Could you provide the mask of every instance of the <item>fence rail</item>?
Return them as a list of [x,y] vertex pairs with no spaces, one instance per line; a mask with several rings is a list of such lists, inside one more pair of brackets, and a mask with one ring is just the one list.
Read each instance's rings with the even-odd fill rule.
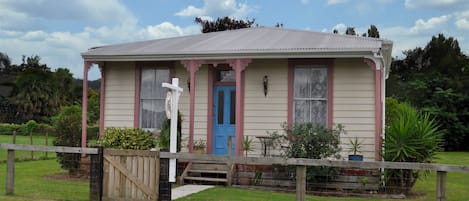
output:
[[321,166],[332,167],[355,168],[380,169],[382,168],[389,169],[401,169],[424,170],[450,172],[469,172],[469,166],[452,165],[442,164],[417,163],[405,162],[359,161],[351,161],[329,160],[317,159],[295,158],[269,157],[235,157],[211,155],[207,155],[184,153],[178,153],[160,152],[160,158],[172,158],[190,160],[199,160],[221,162],[229,162],[233,164],[260,165],[280,165],[307,166]]
[[230,164],[261,165],[289,165],[296,166],[296,200],[301,201],[305,200],[306,190],[306,166],[318,166],[335,167],[348,168],[385,169],[400,169],[437,171],[436,200],[439,201],[446,201],[446,182],[447,172],[469,172],[469,166],[464,166],[441,164],[413,163],[403,162],[389,162],[373,161],[371,162],[357,161],[322,160],[318,159],[292,158],[270,157],[264,157],[260,158],[254,157],[237,157],[227,156],[205,155],[185,153],[176,153],[160,152],[160,158],[172,158],[190,160],[198,160],[222,162]]
[[0,144],[0,149],[14,150],[29,151],[53,152],[68,153],[72,153],[93,154],[98,154],[98,149],[96,148],[87,148],[75,147],[55,146],[42,146],[34,145],[14,144]]
[[[304,200],[306,192],[306,166],[313,166],[339,167],[344,168],[389,169],[429,170],[437,172],[436,201],[446,201],[446,178],[447,172],[469,172],[469,166],[464,166],[440,164],[415,163],[399,162],[367,162],[347,161],[325,160],[314,159],[296,158],[266,157],[259,158],[253,157],[241,157],[223,156],[183,153],[177,153],[159,152],[159,158],[171,158],[198,161],[196,160],[221,162],[231,164],[258,165],[287,165],[296,166],[296,196],[297,200]],[[55,146],[39,146],[29,145],[7,144],[0,144],[0,149],[8,149],[7,170],[7,183],[6,188],[8,194],[13,192],[14,174],[14,150],[34,151],[57,152],[67,153],[98,154],[98,148],[63,147]],[[136,154],[136,151],[126,151],[104,150],[105,154],[113,155],[118,153],[122,156],[131,156]],[[156,156],[154,152],[137,151],[140,155]]]

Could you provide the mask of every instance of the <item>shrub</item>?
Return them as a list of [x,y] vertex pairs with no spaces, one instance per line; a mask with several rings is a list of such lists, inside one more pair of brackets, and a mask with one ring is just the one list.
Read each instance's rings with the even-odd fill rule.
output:
[[[54,126],[57,133],[57,137],[54,141],[54,146],[66,146],[77,147],[81,146],[81,111],[82,111],[80,106],[75,105],[73,106],[69,106],[63,107],[57,115],[53,117]],[[79,167],[81,155],[79,154],[57,153],[57,157],[60,164],[62,168],[68,170],[71,175],[77,173]]]
[[[344,132],[342,125],[338,125],[335,129],[330,129],[319,124],[307,123],[300,124],[294,124],[290,129],[286,124],[282,125],[284,135],[279,135],[276,133],[272,134],[275,139],[275,144],[283,143],[280,141],[287,142],[289,148],[285,151],[285,155],[290,158],[302,158],[319,159],[334,158],[339,159],[341,150],[340,143],[340,134]],[[326,181],[336,174],[337,168],[321,167],[307,167],[307,183],[323,182]]]
[[137,128],[114,128],[105,128],[104,135],[97,143],[105,148],[124,149],[144,150],[148,150],[156,146],[156,139],[151,132],[147,131]]
[[[383,156],[385,161],[400,162],[408,162],[431,163],[440,147],[443,134],[439,129],[438,125],[433,118],[431,118],[429,114],[420,112],[410,105],[406,103],[401,103],[396,106],[397,115],[392,120],[386,128],[386,133],[384,143],[384,152]],[[419,177],[419,171],[409,170],[386,170],[386,186],[398,186],[401,192],[405,193],[409,192]]]
[[[158,138],[158,146],[163,150],[169,150],[170,146],[170,119],[164,118],[161,130],[160,135]],[[182,121],[182,116],[180,112],[178,110],[178,118],[177,137],[177,151],[179,152],[181,149],[181,137]]]

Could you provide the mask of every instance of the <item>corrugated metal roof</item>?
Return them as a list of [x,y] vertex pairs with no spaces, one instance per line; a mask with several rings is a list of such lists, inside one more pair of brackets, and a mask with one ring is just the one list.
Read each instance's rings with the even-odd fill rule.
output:
[[91,48],[86,52],[82,53],[82,57],[86,60],[125,60],[144,60],[145,56],[153,56],[159,60],[167,59],[186,58],[215,58],[219,55],[238,57],[242,56],[247,57],[250,55],[262,55],[265,57],[281,57],[282,54],[293,55],[301,55],[315,53],[319,55],[325,55],[329,53],[368,54],[379,52],[385,43],[390,47],[386,49],[392,48],[392,42],[386,40],[364,37],[360,37],[337,34],[278,28],[257,27],[259,28],[250,28],[186,36],[170,38],[137,42],[105,46]]

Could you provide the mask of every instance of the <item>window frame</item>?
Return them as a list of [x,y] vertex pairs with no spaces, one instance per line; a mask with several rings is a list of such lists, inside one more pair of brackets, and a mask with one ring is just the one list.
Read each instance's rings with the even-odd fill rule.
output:
[[290,128],[294,123],[294,92],[295,68],[298,66],[316,66],[325,67],[327,71],[327,93],[326,97],[327,101],[327,115],[326,126],[331,129],[333,125],[333,73],[334,59],[330,59],[288,59],[288,106],[287,111],[288,109],[287,123]]
[[[305,101],[310,104],[309,119],[309,120],[305,122],[311,122],[312,118],[311,119],[312,114],[311,105],[310,103],[315,102],[320,102],[324,101],[326,103],[326,107],[325,109],[326,111],[324,123],[327,124],[324,126],[328,126],[328,114],[329,112],[327,108],[329,103],[328,96],[329,91],[328,90],[328,78],[327,73],[328,75],[328,70],[327,66],[323,65],[295,65],[294,70],[294,75],[296,74],[296,70],[299,69],[309,69],[307,70],[316,69],[323,69],[327,72],[325,76],[326,80],[325,97],[300,97],[296,96],[295,91],[295,89],[293,93],[293,122],[296,123],[296,110],[295,105],[296,101]],[[296,87],[294,81],[294,88]],[[314,123],[321,123],[319,122],[312,122]]]
[[[169,72],[168,82],[174,77],[174,62],[170,61],[165,61],[163,62],[136,62],[135,83],[135,87],[134,114],[134,127],[152,131],[160,131],[162,128],[142,128],[142,107],[143,107],[141,94],[142,90],[142,77],[143,69],[162,69],[160,70],[167,69]],[[155,99],[150,99],[146,98],[145,100],[157,100]],[[165,100],[165,97],[160,100]]]

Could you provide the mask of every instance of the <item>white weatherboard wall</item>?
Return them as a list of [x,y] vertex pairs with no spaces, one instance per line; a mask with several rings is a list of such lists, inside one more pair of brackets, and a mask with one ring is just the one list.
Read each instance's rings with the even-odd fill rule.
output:
[[[206,142],[207,132],[207,118],[208,84],[208,69],[207,65],[202,65],[196,73],[195,100],[194,132],[194,142],[201,140]],[[183,89],[183,92],[179,100],[179,109],[182,115],[183,120],[182,125],[182,151],[187,151],[187,147],[189,136],[189,122],[190,94],[187,82],[189,78],[189,73],[178,60],[175,64],[175,77],[180,78],[180,85]]]
[[374,89],[375,91],[374,71],[360,59],[336,59],[334,64],[333,83],[333,120],[334,124],[341,124],[345,126],[346,134],[341,136],[341,141],[343,150],[341,155],[345,158],[350,154],[350,139],[357,137],[362,144],[362,153],[366,160],[370,161],[374,160],[375,148],[375,116]]
[[135,84],[135,66],[134,62],[106,62],[105,67],[105,77],[106,75],[105,84],[105,94],[104,127],[133,127],[134,115],[134,106]]
[[[244,135],[249,137],[252,140],[255,151],[249,153],[250,156],[260,156],[261,152],[261,145],[259,139],[254,136],[270,136],[267,132],[280,131],[282,123],[287,122],[288,90],[288,63],[287,59],[270,59],[266,60],[262,60],[254,60],[245,68],[245,75],[244,122]],[[264,94],[263,78],[266,74],[268,77],[268,92],[266,97]],[[271,154],[277,154],[276,150],[271,150]]]

